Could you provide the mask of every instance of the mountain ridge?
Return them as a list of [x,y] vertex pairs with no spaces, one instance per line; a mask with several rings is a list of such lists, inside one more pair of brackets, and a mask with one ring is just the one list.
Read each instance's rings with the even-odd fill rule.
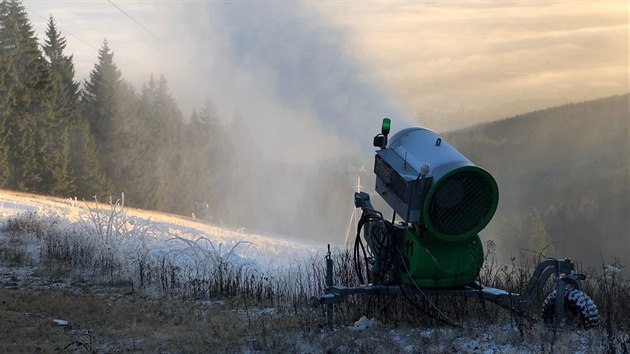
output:
[[[630,138],[629,121],[630,94],[626,94],[548,108],[454,131],[444,134],[448,141],[476,164],[487,169],[496,177],[501,193],[499,211],[486,232],[488,238],[497,241],[504,255],[515,256],[526,250],[536,252],[547,245],[558,256],[577,257],[590,265],[595,264],[603,258],[623,258],[630,253],[630,177]],[[536,245],[534,239],[544,240]]]

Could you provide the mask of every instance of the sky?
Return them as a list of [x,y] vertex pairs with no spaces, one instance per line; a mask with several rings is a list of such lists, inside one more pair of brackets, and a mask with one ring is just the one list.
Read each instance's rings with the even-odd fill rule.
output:
[[[382,101],[385,112],[374,112],[375,116],[393,115],[442,131],[558,104],[628,92],[628,2],[624,1],[430,1],[408,2],[386,1],[225,2],[217,1],[88,1],[28,0],[23,2],[39,36],[43,37],[48,16],[52,14],[68,42],[68,52],[73,54],[79,79],[87,77],[97,59],[97,51],[106,37],[126,80],[140,87],[150,74],[165,75],[184,112],[188,112],[210,98],[228,115],[243,114],[241,91],[256,85],[258,100],[282,114],[295,114],[282,98],[293,93],[312,83],[301,77],[301,66],[320,66],[311,73],[320,78],[318,93],[330,89],[333,97],[310,97],[301,104],[322,106],[335,99],[344,100],[357,85],[342,86],[342,81],[360,82],[365,91],[372,91],[365,101]],[[261,57],[272,56],[275,49],[286,53],[281,63],[258,61]],[[275,86],[283,77],[292,77],[287,87]],[[286,65],[293,69],[281,72]],[[325,84],[327,74],[331,84]]]
[[[528,1],[512,2],[474,1],[466,2],[445,1],[439,2],[373,3],[369,6],[339,5],[323,6],[337,25],[346,27],[352,34],[351,47],[401,100],[401,104],[412,108],[417,115],[460,110],[467,111],[494,108],[497,114],[505,113],[499,108],[512,104],[514,109],[528,109],[563,102],[589,99],[628,91],[628,1]],[[455,129],[458,124],[469,122],[453,122]]]

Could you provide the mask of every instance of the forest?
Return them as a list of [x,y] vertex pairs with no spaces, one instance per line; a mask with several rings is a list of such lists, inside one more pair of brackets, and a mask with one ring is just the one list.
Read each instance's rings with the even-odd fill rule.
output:
[[190,215],[195,202],[208,202],[217,197],[210,193],[217,192],[211,187],[227,168],[214,168],[228,164],[216,151],[219,147],[229,143],[231,127],[220,125],[210,101],[187,117],[183,116],[169,89],[166,77],[150,77],[138,92],[126,81],[115,62],[113,52],[105,39],[100,49],[97,61],[88,79],[80,83],[75,76],[72,55],[65,51],[66,41],[51,15],[41,47],[20,1],[1,1],[0,6],[0,110],[2,122],[0,126],[0,187],[22,191],[83,199],[104,198],[125,192],[129,205]]
[[[184,116],[172,94],[166,77],[150,75],[139,90],[125,79],[115,60],[114,51],[104,39],[89,78],[81,81],[75,76],[72,54],[66,52],[66,40],[51,15],[43,40],[37,39],[24,6],[18,0],[4,0],[0,5],[0,188],[84,200],[124,200],[126,206],[167,212],[207,219],[211,222],[306,238],[343,240],[340,230],[344,230],[352,205],[352,193],[356,178],[347,174],[348,156],[334,156],[324,161],[279,162],[261,154],[246,123],[248,116],[219,117],[210,97],[201,108],[192,109],[190,116]],[[333,215],[323,224],[322,216]],[[328,194],[311,192],[326,189]],[[208,205],[206,211],[198,205]]]
[[521,115],[448,133],[445,137],[472,161],[492,173],[499,185],[500,199],[497,214],[486,231],[487,237],[495,240],[509,262],[509,257],[542,256],[573,257],[590,265],[601,265],[602,261],[617,258],[622,264],[628,264],[630,251],[630,95],[626,94],[591,101],[564,105]]

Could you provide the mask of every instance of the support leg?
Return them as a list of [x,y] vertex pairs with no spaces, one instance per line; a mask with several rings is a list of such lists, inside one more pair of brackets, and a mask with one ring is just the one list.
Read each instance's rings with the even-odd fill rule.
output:
[[[326,258],[326,280],[327,292],[333,285],[333,263],[330,250],[330,245],[328,245],[328,252]],[[326,304],[326,314],[327,324],[330,330],[332,329],[333,323],[333,304]]]

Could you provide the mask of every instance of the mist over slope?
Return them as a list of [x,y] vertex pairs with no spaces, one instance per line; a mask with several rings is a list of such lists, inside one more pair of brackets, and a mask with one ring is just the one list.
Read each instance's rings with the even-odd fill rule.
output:
[[590,265],[600,265],[602,256],[606,261],[617,258],[624,264],[628,264],[630,251],[630,144],[629,118],[630,94],[561,106],[512,117],[501,121],[480,125],[446,134],[445,138],[476,164],[489,170],[497,180],[501,195],[497,214],[484,233],[485,237],[495,240],[504,258],[541,254],[573,258]]
[[[474,163],[490,171],[498,182],[500,193],[498,213],[482,233],[483,240],[495,240],[500,261],[509,263],[512,257],[523,260],[538,256],[570,257],[590,266],[600,266],[602,256],[607,263],[617,258],[623,264],[630,264],[630,197],[629,94],[555,107],[447,133],[443,136]],[[243,188],[244,195],[231,201],[244,200],[256,201],[248,217],[241,219],[243,224],[300,238],[339,243],[346,237],[352,209],[352,196],[360,176],[363,189],[368,192],[374,192],[373,158],[360,159],[340,156],[323,164],[271,164],[281,176],[300,176],[289,183],[269,177],[263,180],[270,190],[285,191],[277,195],[258,191],[254,184]],[[389,215],[388,206],[376,195],[372,198],[376,208]],[[272,208],[290,210],[284,219],[273,218]],[[358,142],[367,151],[372,151],[371,141],[372,135],[368,135]],[[287,192],[297,201],[287,208]],[[400,130],[393,118],[393,132]],[[355,228],[350,224],[350,239]],[[374,135],[378,132],[378,126],[373,126]],[[234,221],[243,215],[234,215]]]

